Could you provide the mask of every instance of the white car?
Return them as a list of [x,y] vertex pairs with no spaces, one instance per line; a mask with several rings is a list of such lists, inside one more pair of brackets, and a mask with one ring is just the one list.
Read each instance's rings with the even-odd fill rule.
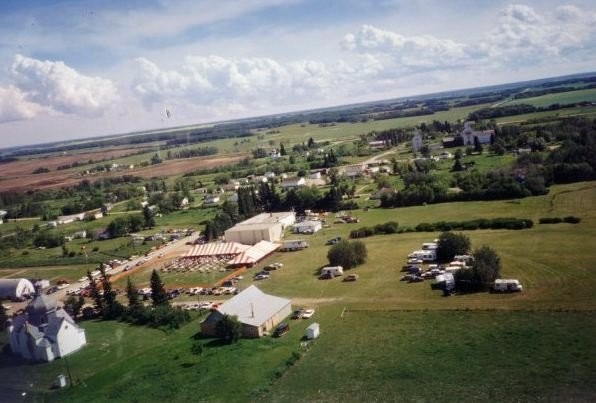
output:
[[302,315],[303,320],[304,319],[308,319],[310,318],[314,315],[315,311],[314,309],[305,309]]

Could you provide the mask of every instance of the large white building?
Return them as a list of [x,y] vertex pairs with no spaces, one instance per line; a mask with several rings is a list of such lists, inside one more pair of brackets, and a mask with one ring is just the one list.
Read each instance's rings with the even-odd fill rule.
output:
[[295,223],[295,212],[280,212],[276,213],[263,213],[239,223],[224,232],[226,241],[231,242],[236,242],[249,245],[254,245],[263,240],[270,242],[278,242],[282,239],[285,228]]
[[472,129],[470,122],[465,122],[463,130],[460,132],[460,136],[462,139],[464,145],[469,146],[474,145],[474,137],[477,137],[480,144],[490,144],[492,136],[495,134],[494,130],[488,130],[476,131]]
[[225,302],[210,314],[201,324],[201,333],[206,336],[215,336],[215,328],[218,321],[225,315],[236,316],[238,321],[242,323],[242,337],[260,337],[271,330],[292,312],[291,301],[287,299],[266,294],[252,284],[251,286]]
[[43,361],[48,362],[70,354],[82,348],[86,343],[85,331],[77,326],[73,320],[64,309],[59,308],[51,297],[43,295],[38,288],[36,296],[27,307],[25,312],[10,319],[7,329],[12,352],[32,361]]

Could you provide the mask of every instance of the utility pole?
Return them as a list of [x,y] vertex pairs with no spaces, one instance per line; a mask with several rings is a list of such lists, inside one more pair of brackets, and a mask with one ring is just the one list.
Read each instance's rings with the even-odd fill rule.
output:
[[68,360],[66,356],[62,357],[64,358],[66,366],[67,372],[69,379],[70,386],[72,389],[73,385],[72,377],[70,369],[68,362]]

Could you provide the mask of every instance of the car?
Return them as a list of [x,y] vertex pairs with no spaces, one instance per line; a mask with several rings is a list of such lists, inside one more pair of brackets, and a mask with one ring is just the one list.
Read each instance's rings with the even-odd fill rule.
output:
[[408,281],[409,283],[420,282],[424,281],[424,278],[421,277],[416,275],[412,275]]
[[290,328],[288,323],[281,323],[275,328],[273,333],[273,337],[280,337],[284,335],[289,332]]
[[254,277],[254,280],[262,280],[270,278],[271,277],[267,274],[259,274]]
[[334,277],[332,273],[328,272],[328,273],[323,274],[319,276],[319,279],[324,280],[333,279]]
[[315,311],[314,309],[305,309],[302,315],[302,319],[308,319],[312,317],[314,315]]
[[357,281],[359,279],[359,275],[357,274],[349,274],[342,280],[347,282],[352,281]]
[[268,271],[267,272],[276,270],[279,268],[276,265],[272,264],[269,265],[265,267],[264,266],[264,271]]
[[291,316],[291,319],[298,319],[302,318],[303,313],[304,315],[304,310],[302,309],[298,309],[293,312]]
[[338,243],[341,239],[341,237],[337,236],[339,237],[335,237],[326,241],[326,245],[334,245]]
[[421,259],[415,258],[409,258],[407,261],[408,264],[423,264],[423,261]]

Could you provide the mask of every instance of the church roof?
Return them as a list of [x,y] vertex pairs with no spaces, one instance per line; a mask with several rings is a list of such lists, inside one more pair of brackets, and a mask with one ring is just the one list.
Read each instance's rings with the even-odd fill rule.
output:
[[37,294],[29,304],[26,309],[29,318],[28,319],[30,322],[36,325],[40,325],[42,323],[41,318],[56,310],[56,302],[50,297],[42,294],[38,292]]

